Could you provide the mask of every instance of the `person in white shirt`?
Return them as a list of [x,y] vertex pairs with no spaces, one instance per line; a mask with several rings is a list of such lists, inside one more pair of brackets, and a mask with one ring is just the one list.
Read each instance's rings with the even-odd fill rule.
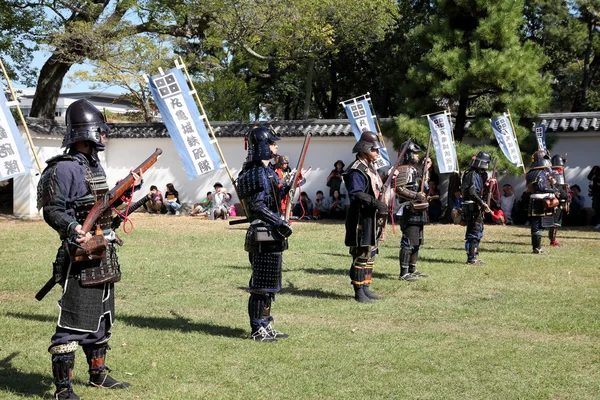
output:
[[227,191],[219,181],[213,185],[215,190],[213,194],[212,208],[210,210],[210,216],[211,220],[222,218],[226,220],[229,218],[229,206],[227,203],[231,200],[232,196]]
[[513,225],[512,216],[512,212],[514,205],[517,200],[516,193],[515,195],[514,188],[509,184],[505,184],[503,187],[503,192],[500,198],[500,205],[505,217],[505,221],[507,225]]

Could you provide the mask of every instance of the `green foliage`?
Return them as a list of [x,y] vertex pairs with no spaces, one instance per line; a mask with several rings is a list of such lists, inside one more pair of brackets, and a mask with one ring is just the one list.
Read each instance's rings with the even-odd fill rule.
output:
[[[276,328],[292,336],[273,345],[248,341],[247,286],[251,268],[243,246],[246,229],[231,227],[225,222],[134,213],[135,230],[129,235],[121,235],[126,243],[118,252],[124,277],[116,285],[116,314],[107,362],[116,377],[133,383],[127,390],[99,390],[86,386],[88,366],[81,350],[77,351],[74,381],[75,392],[84,399],[132,400],[197,399],[254,399],[268,392],[280,399],[482,399],[566,399],[589,400],[600,398],[600,372],[597,367],[600,343],[597,265],[597,234],[587,229],[560,229],[558,239],[566,246],[550,249],[550,256],[532,256],[529,227],[486,226],[480,251],[486,267],[465,266],[464,227],[452,225],[425,225],[425,243],[420,247],[418,269],[432,276],[413,285],[398,280],[398,243],[401,235],[389,233],[376,258],[371,289],[386,297],[373,304],[356,304],[348,276],[349,254],[343,243],[344,225],[335,223],[295,222],[289,250],[284,253],[283,289],[271,306]],[[56,325],[58,287],[39,303],[32,296],[51,275],[51,266],[59,242],[57,234],[42,221],[26,222],[0,220],[0,293],[2,304],[0,315],[0,398],[10,400],[51,398],[53,386],[48,345]]]
[[0,55],[3,59],[3,63],[11,79],[17,79],[19,82],[31,85],[34,80],[37,71],[31,67],[32,53],[38,49],[37,40],[39,40],[38,34],[43,30],[42,20],[43,16],[41,10],[33,10],[29,9],[24,6],[26,2],[19,0],[5,0],[0,3]]

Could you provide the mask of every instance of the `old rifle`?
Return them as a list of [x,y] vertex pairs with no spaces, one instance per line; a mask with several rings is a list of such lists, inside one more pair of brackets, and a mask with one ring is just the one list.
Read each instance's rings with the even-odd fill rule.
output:
[[[428,180],[429,176],[429,172],[427,164],[427,160],[429,159],[430,152],[432,140],[432,136],[430,135],[427,148],[425,157],[423,160],[423,170],[421,176],[422,177],[419,192],[423,193],[425,190],[425,185]],[[429,207],[429,203],[428,199],[421,201],[412,201],[411,204],[412,208],[416,211],[421,211],[425,210]]]
[[[134,174],[141,175],[153,165],[154,165],[162,153],[161,149],[157,148],[153,154],[135,169],[131,172],[112,189],[96,202],[88,214],[82,225],[82,229],[85,233],[90,232],[100,217],[112,204],[123,196],[131,188],[135,181]],[[103,254],[107,244],[106,239],[99,231],[99,226],[97,226],[96,233],[87,243],[77,245],[73,244],[69,246],[69,251],[71,255],[71,259],[76,262],[82,261],[86,259],[92,259],[95,254]],[[37,300],[41,301],[57,282],[53,276],[48,281],[35,296]]]
[[491,178],[489,180],[489,184],[488,193],[486,201],[487,206],[491,208],[491,201],[493,192],[496,187],[497,189],[497,183],[495,183],[496,176],[497,172],[497,162],[498,161],[494,160],[494,167],[493,169]]
[[295,193],[299,182],[299,178],[301,178],[302,170],[306,156],[312,134],[309,132],[307,132],[302,148],[296,169],[296,171],[292,178],[291,185],[287,197],[285,212],[284,217],[285,221],[289,221],[290,217],[292,204]]

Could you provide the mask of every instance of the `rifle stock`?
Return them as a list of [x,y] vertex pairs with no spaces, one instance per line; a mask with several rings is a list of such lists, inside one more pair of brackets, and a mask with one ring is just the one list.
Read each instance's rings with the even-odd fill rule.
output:
[[284,217],[285,221],[289,221],[291,212],[291,208],[295,192],[298,185],[298,177],[302,172],[303,165],[305,160],[308,148],[312,134],[308,132],[305,137],[301,152],[296,169],[295,173],[292,180],[290,189],[287,196],[288,198],[286,203],[286,207]]

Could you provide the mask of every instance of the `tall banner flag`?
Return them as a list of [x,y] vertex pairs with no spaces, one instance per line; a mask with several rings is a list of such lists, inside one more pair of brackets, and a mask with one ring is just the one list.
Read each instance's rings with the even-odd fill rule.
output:
[[523,164],[516,136],[512,128],[511,122],[506,114],[490,120],[491,125],[497,141],[503,153],[510,162],[517,167],[523,166]]
[[0,99],[0,181],[12,178],[21,175],[29,173],[32,167],[31,160],[26,150],[22,139],[3,92]]
[[161,114],[166,127],[174,143],[189,179],[194,179],[203,174],[221,168],[221,159],[215,150],[204,122],[206,115],[201,115],[192,96],[195,91],[190,91],[185,77],[179,68],[174,68],[150,78],[149,83],[150,90]]
[[536,139],[538,146],[538,150],[540,150],[547,151],[546,146],[546,135],[545,126],[543,125],[534,125],[533,129],[535,134]]
[[[359,97],[342,102],[341,103],[344,107],[350,123],[353,132],[357,141],[360,139],[362,132],[369,131],[380,134],[375,123],[373,115],[369,103],[370,99],[367,94]],[[385,147],[380,150],[379,156],[375,163],[376,168],[379,169],[391,165],[387,150]]]
[[433,115],[427,115],[428,122],[430,127],[431,135],[438,163],[439,172],[443,174],[458,172],[458,164],[452,131],[451,123],[447,112],[443,112]]

